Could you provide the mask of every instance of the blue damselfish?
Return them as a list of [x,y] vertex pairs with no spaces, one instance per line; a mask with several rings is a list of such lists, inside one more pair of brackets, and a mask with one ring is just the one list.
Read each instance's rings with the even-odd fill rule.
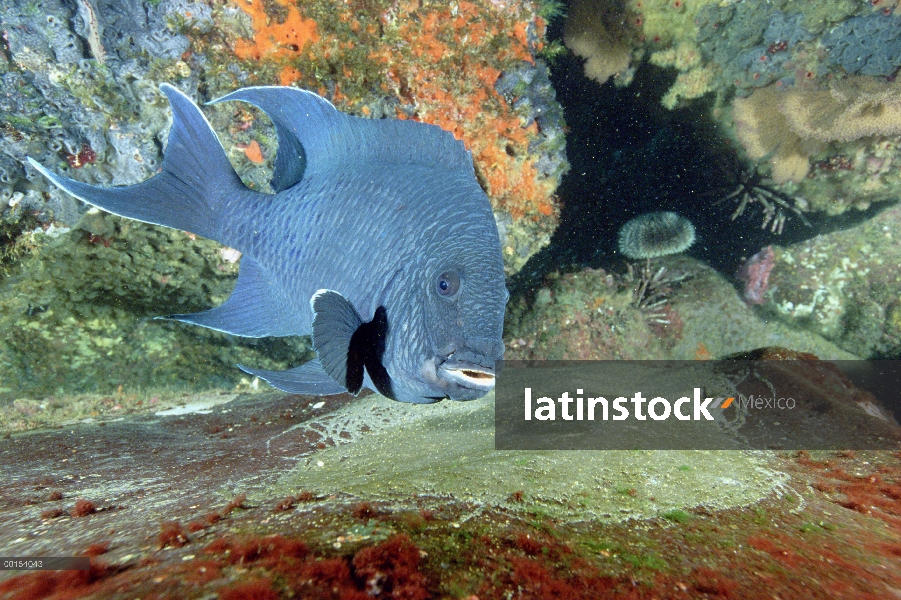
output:
[[289,87],[254,87],[242,89],[213,102],[240,100],[261,108],[272,120],[279,140],[270,194],[249,190],[236,174],[208,121],[191,99],[169,84],[161,86],[174,112],[161,172],[141,184],[104,189],[59,176],[29,158],[32,165],[61,189],[94,206],[120,216],[192,232],[242,251],[237,285],[225,304],[204,312],[165,317],[243,337],[311,335],[317,358],[293,369],[277,372],[238,366],[289,393],[328,395],[368,388],[401,402],[428,403],[443,399],[472,400],[493,389],[495,362],[503,357],[502,328],[507,295],[498,231],[488,199],[476,180],[471,155],[453,136],[437,127],[412,121],[362,119],[342,113],[315,93]]

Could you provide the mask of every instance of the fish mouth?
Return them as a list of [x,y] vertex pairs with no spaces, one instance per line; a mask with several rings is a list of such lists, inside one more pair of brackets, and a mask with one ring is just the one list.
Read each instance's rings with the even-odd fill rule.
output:
[[459,349],[452,348],[445,356],[439,358],[436,371],[439,378],[446,382],[464,389],[484,394],[494,388],[496,376],[495,369],[492,361],[485,356],[467,349]]
[[454,362],[448,365],[448,360],[437,368],[440,377],[448,381],[456,384],[462,387],[486,392],[494,388],[495,384],[495,374],[494,369],[490,369],[480,365],[462,364]]

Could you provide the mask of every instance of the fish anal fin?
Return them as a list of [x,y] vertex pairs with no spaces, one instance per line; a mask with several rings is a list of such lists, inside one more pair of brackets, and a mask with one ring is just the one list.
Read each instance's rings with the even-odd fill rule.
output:
[[297,367],[283,371],[273,371],[261,369],[255,369],[240,365],[237,366],[248,374],[259,377],[278,389],[291,393],[324,396],[345,393],[347,390],[328,375],[323,369],[317,358]]

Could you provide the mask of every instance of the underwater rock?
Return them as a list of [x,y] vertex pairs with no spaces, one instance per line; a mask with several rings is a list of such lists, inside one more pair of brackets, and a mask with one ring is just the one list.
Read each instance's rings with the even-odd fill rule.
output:
[[[618,55],[610,39],[600,52],[620,72],[625,66],[610,61],[621,54],[632,71],[640,60],[673,71],[676,78],[661,99],[662,106],[672,110],[707,95],[710,101],[702,106],[714,124],[746,150],[748,162],[765,162],[763,174],[777,180],[776,191],[807,200],[801,210],[835,215],[852,208],[866,208],[872,203],[892,200],[901,181],[899,171],[888,167],[901,161],[901,150],[892,142],[898,128],[898,92],[893,77],[901,66],[899,23],[901,16],[896,2],[772,2],[768,0],[746,0],[741,2],[649,0],[627,0],[623,5],[607,0],[584,0],[593,7],[598,23],[611,13],[620,15],[624,33]],[[581,10],[570,12],[571,27],[584,16]],[[629,77],[618,77],[617,85],[629,85]],[[732,111],[722,109],[732,100]]]
[[[289,495],[302,489],[363,499],[443,504],[458,501],[485,508],[502,507],[512,511],[539,511],[563,522],[608,521],[651,517],[676,509],[699,505],[714,508],[749,504],[775,490],[782,477],[767,468],[765,459],[748,452],[646,451],[496,451],[494,443],[494,405],[492,392],[487,398],[469,403],[444,403],[419,407],[417,411],[399,410],[372,396],[367,403],[353,403],[322,420],[336,445],[317,452],[301,461],[293,470],[282,475],[267,495]],[[703,454],[705,469],[679,469]]]
[[307,354],[307,344],[295,338],[266,339],[236,338],[216,332],[150,320],[159,313],[191,312],[221,303],[229,296],[237,275],[238,265],[214,242],[169,229],[129,221],[94,211],[66,234],[52,238],[41,228],[21,234],[13,250],[19,252],[18,262],[0,273],[0,316],[0,328],[9,334],[0,338],[0,398],[20,398],[52,394],[93,392],[109,394],[118,390],[226,387],[237,385],[246,376],[234,370],[235,363],[254,363],[281,370]]
[[[428,460],[419,444],[381,444],[400,435],[405,420],[381,411],[401,406],[372,396],[376,409],[350,425],[340,420],[347,404],[368,405],[342,396],[327,408],[308,398],[272,393],[235,397],[234,393],[179,396],[184,410],[135,415],[127,408],[75,423],[49,419],[50,430],[0,437],[0,475],[5,485],[0,510],[0,543],[11,556],[88,556],[90,571],[4,571],[0,578],[0,596],[29,599],[51,590],[70,598],[165,596],[182,598],[367,597],[424,598],[429,597],[505,599],[511,589],[524,589],[523,597],[544,598],[548,589],[579,599],[614,600],[639,593],[659,597],[793,597],[810,587],[811,578],[849,598],[863,598],[877,590],[899,588],[901,574],[884,566],[897,560],[897,546],[885,522],[901,514],[896,499],[901,463],[895,452],[600,452],[579,471],[580,453],[533,453],[496,484],[483,478],[507,463],[475,460],[485,447],[465,438],[474,458],[432,463],[428,473],[418,468]],[[379,441],[379,474],[403,471],[402,461],[411,456],[411,491],[427,486],[430,474],[442,488],[456,468],[472,478],[460,498],[410,495],[393,502],[313,493],[299,477],[290,496],[280,478],[312,471],[318,489],[341,486],[341,463],[334,468],[328,447],[348,455],[350,484],[376,479],[359,471],[372,462],[360,453]],[[419,442],[440,414],[474,431],[479,423],[442,409],[472,410],[484,420],[476,403],[406,408],[434,409],[427,424],[413,423],[409,440]],[[573,478],[536,499],[530,478],[558,468]],[[528,485],[496,503],[487,501],[524,474]],[[92,503],[96,511],[74,519],[71,510]],[[348,433],[366,425],[377,425],[371,436]],[[601,518],[569,522],[599,512]],[[443,448],[452,428],[439,437]]]
[[800,331],[781,322],[762,318],[740,296],[734,285],[713,269],[692,258],[678,256],[652,260],[651,275],[665,267],[664,279],[669,279],[648,307],[635,294],[643,280],[592,269],[551,277],[530,302],[520,298],[509,306],[505,329],[506,359],[530,359],[543,360],[564,359],[587,360],[631,359],[640,360],[665,359],[689,360],[715,358],[763,347],[779,346],[813,354],[823,359],[855,359],[859,356],[810,331]]
[[821,235],[788,247],[773,246],[773,267],[768,279],[769,292],[765,295],[764,312],[792,326],[821,335],[847,351],[866,358],[896,356],[901,350],[901,244],[897,238],[901,226],[901,207],[895,206],[885,210],[866,222],[849,229]]

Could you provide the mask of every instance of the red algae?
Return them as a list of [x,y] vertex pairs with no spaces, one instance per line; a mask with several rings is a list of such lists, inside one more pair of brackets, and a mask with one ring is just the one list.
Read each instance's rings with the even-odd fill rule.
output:
[[706,567],[701,567],[693,570],[690,578],[694,581],[693,586],[696,591],[702,593],[724,598],[737,597],[742,597],[733,593],[739,589],[739,584],[724,574]]
[[788,547],[777,544],[771,539],[760,536],[753,536],[748,538],[747,542],[753,548],[765,552],[786,566],[796,567],[800,564],[798,558]]
[[295,564],[308,556],[309,550],[306,544],[299,540],[285,538],[278,534],[257,538],[251,537],[239,539],[221,538],[210,543],[203,551],[208,554],[225,554],[228,562],[232,564],[246,564],[257,563],[270,568],[274,568],[288,563]]
[[246,494],[238,494],[219,514],[223,517],[230,514],[234,509],[239,508],[244,508],[244,504],[246,501]]
[[402,534],[394,536],[381,544],[360,550],[354,558],[352,563],[358,577],[365,581],[366,592],[371,595],[387,594],[388,597],[400,600],[423,600],[429,596],[425,578],[418,569],[421,558],[420,552],[407,535]]
[[178,521],[166,521],[161,524],[161,531],[158,537],[158,543],[160,548],[170,547],[179,548],[188,543],[190,539],[184,529]]
[[77,499],[75,505],[69,514],[73,517],[84,517],[94,513],[97,511],[96,505],[92,502],[85,499]]
[[526,554],[530,556],[534,556],[540,553],[544,547],[542,543],[532,537],[528,534],[519,534],[516,539],[515,545]]
[[378,516],[378,512],[369,502],[363,502],[356,505],[353,510],[353,516],[358,519],[363,521],[367,521]]
[[296,497],[297,502],[311,502],[315,500],[315,497],[313,493],[308,491],[301,491]]
[[100,542],[89,545],[82,553],[82,555],[90,557],[95,557],[106,553],[109,551],[111,544],[108,540],[103,542]]
[[282,512],[290,510],[295,507],[297,502],[294,497],[287,497],[277,503],[274,509],[277,512]]
[[267,579],[258,579],[229,586],[224,589],[220,589],[218,593],[220,600],[278,600],[282,596],[273,589],[273,583]]
[[92,557],[88,570],[68,571],[48,571],[32,572],[12,578],[0,583],[0,596],[5,600],[36,600],[43,599],[64,600],[84,597],[94,591],[104,580],[118,571]]

